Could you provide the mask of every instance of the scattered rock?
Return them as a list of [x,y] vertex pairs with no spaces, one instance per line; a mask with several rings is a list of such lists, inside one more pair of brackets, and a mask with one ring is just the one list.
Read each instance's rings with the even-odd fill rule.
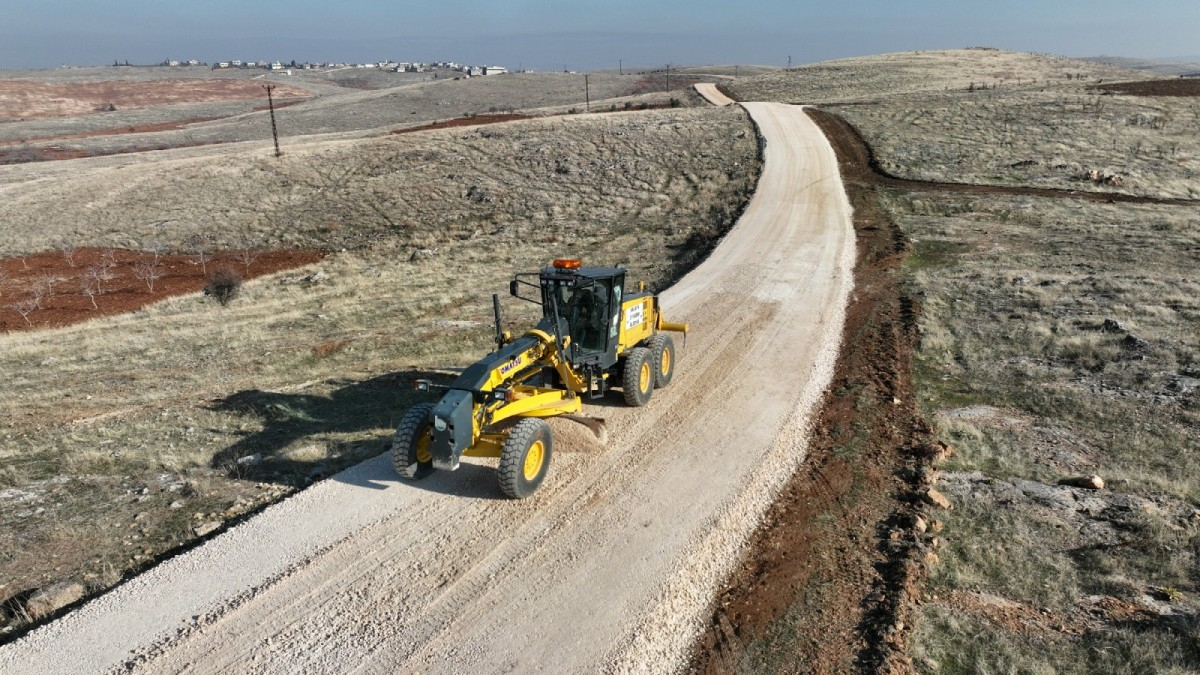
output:
[[954,449],[943,441],[936,441],[930,446],[932,461],[935,463],[939,463],[944,461],[954,455]]
[[1114,319],[1106,318],[1101,327],[1101,331],[1112,333],[1122,333],[1127,332],[1127,328],[1120,322]]
[[952,509],[953,505],[947,498],[935,489],[930,489],[922,493],[922,500],[933,506],[944,509]]
[[306,285],[317,285],[326,282],[330,277],[322,271],[318,270],[302,278],[301,282]]
[[1143,352],[1149,350],[1151,346],[1149,342],[1132,334],[1128,334],[1121,342],[1122,346],[1127,350]]
[[203,537],[208,535],[220,528],[222,525],[222,521],[207,521],[194,527],[193,531],[197,537]]
[[255,453],[240,458],[237,460],[237,464],[244,467],[249,466],[255,466],[261,463],[262,459],[262,453]]
[[1102,478],[1096,475],[1090,475],[1092,476],[1072,477],[1064,478],[1059,481],[1060,485],[1096,490],[1103,489],[1105,484]]
[[943,529],[944,525],[943,525],[942,521],[936,519],[931,522],[929,526],[929,530],[934,533],[940,533]]
[[929,526],[924,517],[918,514],[914,517],[914,521],[913,526],[918,532],[923,534],[927,531]]
[[47,615],[84,597],[86,590],[82,584],[71,581],[60,581],[35,591],[26,602],[26,611],[30,617],[36,619]]
[[426,248],[424,249],[420,249],[414,250],[409,259],[410,262],[414,262],[431,258],[436,254],[436,250]]

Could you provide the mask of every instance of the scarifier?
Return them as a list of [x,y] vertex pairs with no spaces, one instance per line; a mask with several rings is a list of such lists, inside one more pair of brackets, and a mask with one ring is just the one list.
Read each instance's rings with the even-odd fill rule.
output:
[[668,332],[688,333],[688,324],[666,322],[661,313],[657,296],[645,290],[643,282],[632,292],[627,289],[625,268],[583,267],[579,259],[558,259],[540,272],[516,274],[509,285],[512,296],[541,305],[543,317],[535,327],[516,339],[502,329],[499,296],[493,295],[497,350],[467,368],[448,387],[418,379],[418,391],[445,390],[440,402],[417,404],[407,411],[396,430],[392,447],[393,466],[402,477],[419,480],[437,469],[456,470],[462,457],[497,457],[500,489],[511,498],[528,498],[543,483],[549,467],[554,442],[546,418],[560,415],[587,425],[604,442],[604,420],[579,416],[583,397],[600,398],[614,385],[621,388],[627,405],[642,406],[649,402],[654,389],[669,385],[676,361],[675,345]]

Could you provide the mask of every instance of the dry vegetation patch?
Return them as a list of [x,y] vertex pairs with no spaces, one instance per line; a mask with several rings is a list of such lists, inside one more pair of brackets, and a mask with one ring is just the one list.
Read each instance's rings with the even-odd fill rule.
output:
[[[93,591],[271,499],[385,450],[399,416],[414,401],[413,378],[449,379],[446,369],[472,363],[491,348],[490,293],[502,292],[511,272],[536,270],[558,255],[577,255],[599,264],[623,264],[655,288],[663,288],[708,251],[743,208],[757,177],[757,142],[743,110],[682,109],[563,117],[372,138],[312,142],[276,159],[260,153],[85,160],[66,171],[50,165],[24,165],[5,174],[3,256],[69,243],[146,249],[157,239],[184,253],[192,236],[211,235],[214,246],[319,247],[337,251],[316,265],[248,280],[226,308],[196,294],[172,297],[134,312],[58,329],[0,335],[0,366],[8,383],[0,403],[0,552],[0,596],[20,607],[31,590],[59,579],[78,579]],[[510,330],[526,328],[536,307],[506,306]],[[26,618],[12,612],[8,634]]]

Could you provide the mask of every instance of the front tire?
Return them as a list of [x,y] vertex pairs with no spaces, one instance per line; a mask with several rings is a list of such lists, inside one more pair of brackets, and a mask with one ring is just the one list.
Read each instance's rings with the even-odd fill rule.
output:
[[551,429],[545,421],[539,418],[523,418],[515,424],[504,443],[498,468],[500,489],[510,498],[523,499],[532,495],[540,486],[547,474],[551,459],[553,442]]
[[433,470],[430,448],[431,438],[431,421],[433,405],[429,403],[420,403],[410,408],[403,417],[394,435],[392,446],[392,461],[394,469],[401,477],[414,480],[428,476]]
[[653,392],[655,379],[654,375],[653,356],[650,349],[643,347],[635,347],[629,351],[625,361],[622,382],[622,386],[625,400],[628,405],[637,407],[646,405],[649,401]]
[[653,358],[654,370],[654,387],[663,388],[670,384],[675,363],[675,350],[671,336],[660,333],[652,338],[650,345]]

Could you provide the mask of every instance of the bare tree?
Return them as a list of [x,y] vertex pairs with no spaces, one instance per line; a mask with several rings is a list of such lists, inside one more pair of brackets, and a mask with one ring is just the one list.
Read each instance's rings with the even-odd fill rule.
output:
[[86,268],[82,276],[85,285],[93,281],[98,295],[104,293],[103,283],[110,280],[114,277],[110,267],[107,267],[102,264]]
[[53,295],[54,291],[54,284],[63,280],[63,278],[48,271],[43,271],[38,276],[38,281],[40,285],[44,287],[46,291],[46,295]]
[[250,269],[250,265],[259,257],[259,251],[254,248],[252,240],[248,236],[242,238],[239,248],[235,256],[236,259],[243,264],[247,275]]
[[100,261],[100,266],[104,267],[110,270],[116,266],[116,255],[115,250],[110,248],[101,252]]
[[0,296],[2,296],[4,287],[7,285],[8,277],[8,273],[5,269],[0,269]]
[[157,240],[152,241],[148,251],[153,255],[153,261],[156,266],[159,264],[160,258],[166,247],[165,242],[155,239]]
[[95,296],[100,294],[100,282],[97,278],[84,275],[81,279],[80,289],[79,293],[89,298],[93,306],[94,311],[99,308],[95,300]]
[[196,234],[189,238],[188,245],[199,264],[201,264],[203,274],[207,277],[207,262],[211,260],[211,240],[206,235],[200,234]]
[[164,275],[161,268],[156,261],[142,260],[135,264],[133,273],[136,278],[146,283],[149,291],[153,293],[155,282]]
[[33,326],[28,316],[39,307],[39,298],[30,297],[19,302],[7,306],[21,315],[29,327]]
[[46,297],[49,294],[46,286],[43,282],[39,282],[32,285],[29,289],[30,299],[34,302],[35,308],[40,309],[42,308],[42,299]]
[[75,255],[77,251],[77,247],[73,244],[69,243],[61,243],[59,248],[63,254],[65,260],[71,268],[75,268]]

